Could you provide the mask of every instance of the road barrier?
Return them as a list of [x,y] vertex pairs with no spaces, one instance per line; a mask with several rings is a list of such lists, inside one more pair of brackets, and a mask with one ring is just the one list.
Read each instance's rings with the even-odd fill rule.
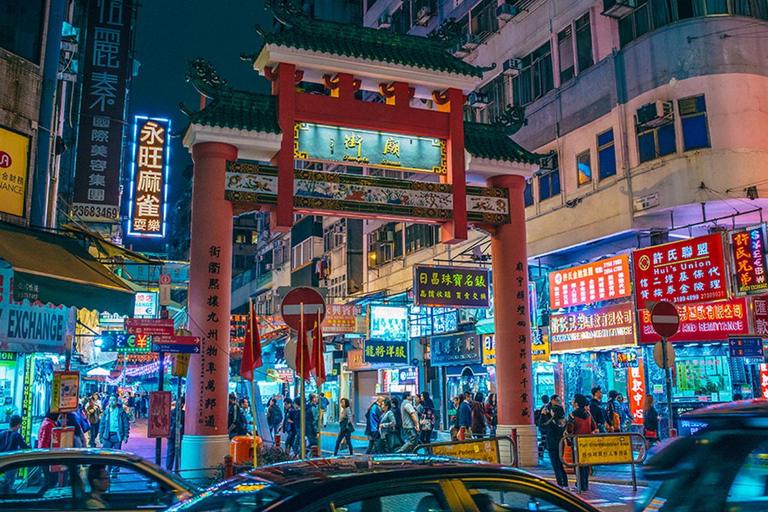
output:
[[[565,436],[560,440],[559,447],[560,458],[563,462],[564,466],[576,469],[577,488],[581,488],[579,468],[586,466],[630,464],[631,470],[633,490],[637,492],[637,486],[635,465],[643,463],[646,457],[646,439],[640,433],[613,433]],[[564,453],[569,445],[573,449],[572,462],[565,460]]]
[[501,463],[501,455],[500,442],[509,443],[509,450],[511,461],[509,465],[517,468],[518,462],[518,457],[517,446],[514,439],[508,436],[500,437],[489,437],[469,439],[461,441],[454,441],[424,444],[420,445],[415,448],[414,453],[422,455],[437,455],[484,461],[494,463]]

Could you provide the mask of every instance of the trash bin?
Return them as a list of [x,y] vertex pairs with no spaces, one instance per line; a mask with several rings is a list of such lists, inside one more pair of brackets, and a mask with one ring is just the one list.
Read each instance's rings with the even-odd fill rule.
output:
[[[253,437],[249,436],[235,436],[230,443],[230,454],[232,455],[234,464],[242,464],[253,461]],[[262,439],[256,435],[256,441],[257,449],[261,449],[263,445]]]

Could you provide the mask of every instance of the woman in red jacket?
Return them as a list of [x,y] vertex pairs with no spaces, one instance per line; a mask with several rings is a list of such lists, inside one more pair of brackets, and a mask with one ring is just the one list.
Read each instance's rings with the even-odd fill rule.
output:
[[56,421],[58,418],[58,414],[54,414],[49,412],[46,415],[38,431],[38,439],[37,448],[52,448],[52,431],[56,426]]
[[[584,435],[597,433],[598,428],[587,407],[589,403],[585,395],[580,394],[575,394],[571,405],[575,408],[569,416],[567,424],[567,430],[570,435]],[[577,483],[576,492],[583,492],[588,490],[588,480],[590,472],[590,466],[578,467],[579,473]]]

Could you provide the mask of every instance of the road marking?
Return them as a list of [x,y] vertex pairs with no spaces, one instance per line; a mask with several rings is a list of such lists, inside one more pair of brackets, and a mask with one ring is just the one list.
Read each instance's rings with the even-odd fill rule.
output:
[[619,497],[620,500],[629,501],[634,501],[642,498],[642,496],[627,496],[625,497]]

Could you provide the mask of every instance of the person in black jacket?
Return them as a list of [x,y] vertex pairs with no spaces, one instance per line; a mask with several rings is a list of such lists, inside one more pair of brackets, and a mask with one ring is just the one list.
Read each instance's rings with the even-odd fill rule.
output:
[[560,396],[556,395],[552,395],[549,399],[548,403],[541,411],[541,419],[539,424],[541,429],[546,432],[546,444],[552,466],[556,476],[557,484],[563,488],[568,488],[568,483],[567,476],[562,462],[560,456],[559,446],[565,432],[566,424],[565,411],[561,404]]
[[592,394],[592,398],[589,403],[589,412],[596,424],[600,433],[606,433],[606,417],[605,410],[601,401],[603,396],[603,393],[599,385],[591,389]]

